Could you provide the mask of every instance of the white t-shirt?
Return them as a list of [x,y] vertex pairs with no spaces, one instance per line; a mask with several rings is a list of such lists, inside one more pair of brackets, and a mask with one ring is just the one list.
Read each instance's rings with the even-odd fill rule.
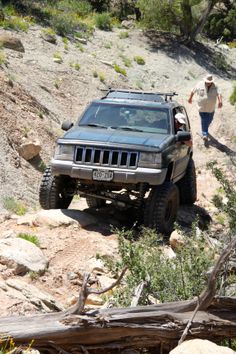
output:
[[197,85],[192,91],[192,92],[197,94],[198,98],[197,103],[199,112],[206,112],[210,113],[215,111],[216,101],[217,101],[217,97],[220,93],[218,88],[214,83],[209,87],[208,88],[204,81],[200,81]]

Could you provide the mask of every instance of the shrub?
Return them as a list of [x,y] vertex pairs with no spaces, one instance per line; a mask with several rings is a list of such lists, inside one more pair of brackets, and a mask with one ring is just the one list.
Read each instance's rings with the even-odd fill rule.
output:
[[145,60],[140,56],[136,56],[135,55],[134,60],[138,65],[145,65]]
[[95,21],[96,27],[102,30],[109,31],[112,29],[112,23],[111,18],[109,13],[105,12],[104,13],[98,14],[95,17]]
[[114,70],[118,73],[122,74],[123,76],[127,76],[126,70],[125,69],[120,67],[119,65],[115,63],[113,67],[114,67]]
[[129,37],[129,33],[126,31],[122,31],[124,32],[120,32],[119,37],[120,39],[124,39]]
[[132,64],[131,60],[123,55],[121,55],[121,58],[123,62],[126,67],[131,67],[132,65]]
[[80,69],[80,64],[78,63],[72,63],[69,65],[75,69],[75,70],[79,71]]
[[61,0],[63,1],[58,1],[57,8],[61,11],[72,13],[75,13],[80,16],[83,17],[87,15],[92,11],[92,7],[90,3],[88,1],[84,0],[79,1],[75,0],[69,0],[71,1],[65,0]]
[[233,91],[231,95],[230,96],[229,100],[232,105],[235,105],[236,103],[236,84],[233,89]]
[[224,194],[219,194],[214,195],[213,200],[214,203],[216,207],[226,215],[228,219],[229,225],[231,231],[235,231],[236,229],[236,217],[235,213],[236,207],[236,191],[234,187],[235,183],[230,182],[228,178],[226,177],[221,169],[217,167],[217,162],[213,161],[214,162],[211,162],[207,165],[209,169],[211,169],[212,172],[220,184],[223,189]]
[[27,32],[29,28],[29,23],[22,19],[23,18],[17,17],[11,17],[13,18],[6,19],[2,21],[0,21],[0,26],[4,28],[5,29],[9,29],[18,31],[22,31]]
[[204,238],[196,238],[194,231],[191,237],[186,237],[184,247],[180,248],[176,250],[176,257],[171,259],[164,256],[160,243],[161,241],[153,230],[147,229],[142,229],[139,240],[135,239],[133,231],[118,231],[119,253],[121,257],[121,261],[115,264],[110,258],[110,268],[116,271],[128,265],[129,272],[126,277],[126,284],[114,293],[114,298],[116,305],[129,307],[134,289],[143,281],[148,283],[140,299],[140,304],[144,305],[149,304],[148,298],[150,295],[162,302],[184,300],[192,298],[200,294],[206,284],[206,272],[213,263],[214,253],[212,250],[206,249]]
[[21,238],[22,239],[26,240],[34,244],[39,247],[40,244],[38,239],[36,235],[32,235],[27,233],[19,233],[17,237]]
[[79,22],[76,16],[71,14],[61,13],[57,13],[59,14],[54,14],[51,19],[50,22],[51,27],[55,30],[57,34],[62,36],[66,36],[73,33],[78,27],[79,26]]
[[221,53],[215,53],[215,55],[213,57],[213,62],[216,67],[220,70],[224,71],[228,71],[229,67],[229,65],[226,60],[225,56]]
[[21,202],[16,200],[12,197],[5,197],[3,200],[3,205],[5,209],[14,213],[20,216],[25,214],[27,210],[26,206]]
[[103,84],[105,81],[105,75],[102,73],[100,73],[99,75],[99,79]]
[[1,49],[0,52],[0,65],[7,63],[6,62],[6,58],[5,54]]

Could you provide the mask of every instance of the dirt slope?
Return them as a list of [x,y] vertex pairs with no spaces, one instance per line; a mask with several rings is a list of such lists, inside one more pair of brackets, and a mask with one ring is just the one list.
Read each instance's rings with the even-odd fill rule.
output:
[[[5,49],[8,64],[1,68],[0,75],[1,92],[0,99],[0,211],[3,211],[4,198],[10,196],[26,202],[31,209],[37,207],[38,186],[42,175],[41,167],[49,162],[56,137],[62,134],[60,124],[65,118],[75,121],[86,105],[93,99],[103,94],[101,90],[108,87],[137,88],[160,91],[178,91],[178,101],[186,106],[191,122],[194,141],[194,158],[197,166],[199,199],[197,205],[206,209],[210,214],[214,209],[211,203],[211,198],[218,184],[206,168],[206,162],[215,159],[220,166],[226,166],[236,150],[235,138],[236,134],[235,115],[235,108],[229,104],[228,98],[231,93],[236,69],[236,49],[226,52],[231,69],[228,73],[219,71],[213,64],[212,48],[213,44],[208,43],[208,47],[201,45],[189,49],[178,43],[173,38],[155,37],[151,34],[145,36],[141,31],[136,29],[129,31],[129,38],[120,39],[121,29],[116,29],[111,32],[96,31],[86,45],[69,43],[67,49],[59,36],[56,45],[46,42],[41,36],[41,28],[35,25],[26,33],[14,33],[22,42],[25,48],[24,54]],[[40,288],[48,291],[65,305],[70,297],[77,295],[78,285],[72,283],[67,276],[68,272],[86,269],[86,261],[95,256],[97,252],[112,254],[116,249],[116,238],[110,230],[109,224],[114,223],[114,214],[108,217],[107,210],[104,219],[100,218],[92,229],[75,229],[71,227],[59,227],[55,229],[23,225],[17,226],[15,219],[2,220],[0,227],[0,238],[6,237],[7,231],[16,235],[20,232],[35,234],[39,239],[44,252],[50,260],[49,272],[33,281]],[[203,145],[200,136],[200,123],[196,106],[187,104],[187,99],[191,89],[208,71],[213,73],[223,93],[223,110],[217,111],[210,131],[213,137],[212,143],[207,150]],[[42,147],[41,160],[27,162],[17,154],[17,147],[25,137],[40,140]],[[127,70],[127,76],[116,73],[112,66],[115,62]],[[76,202],[71,206],[82,210],[87,208],[84,199]],[[14,275],[0,268],[0,280]],[[139,65],[132,59],[138,55],[145,59],[145,65]],[[15,304],[9,311],[24,312],[24,308]],[[53,60],[55,53],[60,53],[63,61],[59,64]],[[131,60],[132,66],[126,68],[123,61],[124,57]],[[119,226],[123,224],[122,217],[119,221],[116,214],[115,218]],[[26,282],[32,282],[30,276],[24,276]],[[80,64],[80,69],[76,70],[74,64]],[[104,76],[104,83],[98,78]],[[106,220],[107,224],[102,223]]]

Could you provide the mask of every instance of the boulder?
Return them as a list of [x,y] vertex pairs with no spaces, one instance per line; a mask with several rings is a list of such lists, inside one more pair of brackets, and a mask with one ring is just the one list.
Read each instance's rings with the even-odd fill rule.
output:
[[170,238],[169,239],[170,246],[174,249],[181,247],[184,245],[184,239],[182,235],[176,230],[174,230],[171,234]]
[[36,214],[33,221],[31,218],[31,222],[36,226],[48,226],[54,228],[62,226],[68,226],[73,225],[77,227],[82,226],[80,227],[85,227],[89,225],[97,223],[97,219],[91,215],[88,214],[84,212],[78,210],[66,209],[55,209],[51,210],[43,210]]
[[122,27],[126,29],[129,29],[134,28],[135,24],[136,23],[132,20],[123,20],[121,23]]
[[207,340],[198,339],[194,339],[192,340],[186,341],[171,351],[169,354],[190,354],[188,353],[195,354],[236,354],[234,353],[236,352],[229,348],[221,346],[219,346],[214,343]]
[[5,34],[0,34],[0,43],[4,46],[2,47],[7,48],[20,52],[25,52],[24,46],[23,45],[21,41],[17,38],[9,34],[3,33]]
[[46,41],[50,43],[55,44],[57,43],[57,39],[55,35],[53,34],[48,33],[46,32],[42,32],[41,35],[42,38]]
[[86,302],[85,304],[88,305],[102,306],[104,304],[104,300],[99,296],[95,294],[91,294],[87,297]]
[[0,263],[6,265],[10,268],[12,268],[15,274],[23,274],[29,271],[33,271],[39,273],[41,273],[45,271],[48,265],[48,261],[40,249],[31,242],[20,238],[8,238],[0,240]]
[[5,283],[7,287],[5,291],[7,291],[9,296],[17,297],[18,298],[23,299],[31,303],[35,306],[39,308],[44,310],[44,312],[57,311],[61,311],[64,309],[62,305],[60,303],[56,302],[54,298],[49,294],[45,292],[43,292],[35,286],[31,284],[29,284],[22,280],[13,278],[5,281]]
[[18,150],[20,156],[24,158],[24,159],[28,161],[37,156],[38,156],[42,148],[41,147],[40,142],[36,140],[37,141],[26,141],[21,144]]

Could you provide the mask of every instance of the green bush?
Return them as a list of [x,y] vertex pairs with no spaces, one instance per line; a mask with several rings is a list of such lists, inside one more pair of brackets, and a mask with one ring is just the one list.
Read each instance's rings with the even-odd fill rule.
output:
[[145,60],[140,56],[135,56],[134,58],[134,62],[135,60],[137,64],[141,65],[145,65]]
[[27,32],[29,28],[29,23],[21,18],[19,17],[11,17],[13,18],[6,19],[2,21],[0,21],[0,27],[2,27],[5,29],[9,29],[19,31]]
[[78,0],[69,0],[71,1],[65,0],[61,0],[63,1],[58,1],[57,6],[57,8],[61,11],[66,12],[75,13],[80,16],[83,17],[87,15],[92,11],[92,7],[90,3],[88,1],[84,0],[76,1]]
[[215,53],[213,57],[213,62],[216,67],[220,70],[227,72],[229,69],[229,65],[226,60],[225,56],[221,53]]
[[20,216],[25,214],[27,210],[26,206],[20,201],[15,200],[13,197],[5,197],[3,200],[3,205],[5,209],[16,214]]
[[122,31],[124,32],[120,32],[119,37],[121,39],[125,39],[129,37],[129,33],[126,31]]
[[125,69],[120,67],[119,65],[115,63],[113,67],[114,67],[114,70],[118,73],[122,74],[123,76],[127,76],[126,70]]
[[207,165],[209,169],[211,169],[212,172],[220,184],[223,189],[223,194],[221,193],[214,195],[213,200],[215,206],[227,216],[230,230],[235,232],[236,228],[236,216],[235,212],[236,208],[236,192],[235,185],[234,181],[231,182],[225,175],[221,169],[217,167],[217,162],[213,161],[214,162],[211,162]]
[[39,241],[36,235],[32,235],[27,233],[19,233],[17,237],[21,238],[22,239],[26,240],[34,244],[39,247],[40,245]]
[[144,305],[149,304],[149,297],[150,295],[162,302],[176,301],[189,299],[200,294],[206,285],[206,272],[213,263],[214,255],[213,251],[205,247],[205,242],[204,238],[197,238],[193,232],[191,237],[186,237],[184,246],[176,250],[176,257],[171,259],[163,255],[162,247],[160,247],[160,240],[157,235],[153,230],[143,229],[140,238],[136,240],[133,231],[118,231],[119,252],[122,261],[115,263],[110,258],[106,264],[112,270],[117,272],[121,270],[124,266],[128,266],[129,271],[125,279],[126,283],[114,293],[113,298],[117,306],[129,306],[135,289],[141,282],[147,282],[147,286],[144,290],[140,299],[140,304]]
[[230,96],[229,100],[232,105],[235,105],[236,103],[236,84],[233,89],[233,91],[231,95]]
[[63,13],[56,13],[58,14],[54,14],[51,19],[50,22],[51,27],[55,30],[58,35],[65,36],[72,34],[76,31],[79,26],[79,21],[77,17],[75,15]]
[[5,54],[1,49],[0,52],[0,65],[7,63],[6,62],[6,58]]
[[112,29],[112,22],[110,14],[106,12],[103,13],[99,14],[98,13],[95,17],[95,21],[96,27],[102,30],[109,31]]

